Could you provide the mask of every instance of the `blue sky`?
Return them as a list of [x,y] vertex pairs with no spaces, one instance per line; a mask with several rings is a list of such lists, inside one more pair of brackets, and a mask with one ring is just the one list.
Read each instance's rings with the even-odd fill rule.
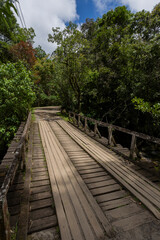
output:
[[77,14],[79,15],[79,19],[76,21],[81,23],[84,22],[85,22],[86,18],[92,18],[96,19],[98,17],[99,13],[97,12],[94,4],[93,1],[87,0],[78,0],[76,1],[77,7]]
[[160,0],[44,0],[19,0],[23,13],[25,21],[27,28],[32,27],[34,28],[36,35],[34,47],[35,46],[41,45],[44,50],[48,53],[53,52],[56,47],[56,45],[47,41],[49,33],[52,33],[52,27],[59,27],[62,29],[64,29],[67,23],[70,21],[74,22],[80,25],[85,22],[86,18],[92,18],[96,19],[101,16],[108,11],[118,6],[125,5],[132,11],[137,12],[135,11],[140,11],[143,9],[151,11],[153,8]]
[[79,15],[79,19],[76,20],[77,23],[81,23],[85,22],[86,18],[93,18],[95,20],[99,17],[101,17],[105,12],[106,14],[107,10],[113,9],[118,6],[122,5],[124,5],[119,2],[115,1],[108,1],[105,8],[101,11],[101,10],[97,8],[94,2],[95,1],[89,0],[78,0],[76,1],[77,7],[77,14]]

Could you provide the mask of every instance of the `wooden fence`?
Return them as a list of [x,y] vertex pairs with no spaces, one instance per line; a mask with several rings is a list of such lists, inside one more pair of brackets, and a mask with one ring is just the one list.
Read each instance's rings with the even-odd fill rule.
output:
[[[116,145],[116,144],[113,137],[113,130],[117,130],[124,133],[131,135],[130,152],[130,158],[133,159],[134,159],[135,153],[137,156],[137,151],[136,142],[137,138],[141,138],[141,139],[149,141],[160,145],[160,139],[141,133],[129,130],[122,127],[117,126],[107,123],[90,118],[73,112],[69,112],[69,116],[70,120],[72,118],[74,123],[79,127],[83,127],[84,131],[87,131],[88,127],[88,122],[92,122],[90,123],[94,124],[94,135],[97,135],[97,133],[100,138],[101,136],[101,135],[98,129],[98,126],[107,127],[108,129],[108,145],[111,146]],[[84,127],[83,125],[81,120],[85,121],[84,122]]]
[[[12,184],[17,170],[20,165],[24,168],[25,166],[25,158],[26,144],[28,140],[29,135],[29,131],[31,120],[31,113],[29,113],[27,121],[24,128],[23,132],[17,145],[17,146],[14,151],[13,158],[10,165],[5,173],[4,179],[1,186],[0,191],[0,240],[9,240],[10,238],[10,224],[8,208],[7,199],[7,195],[9,188]],[[4,160],[0,166],[0,170],[6,169],[5,162],[5,158]]]

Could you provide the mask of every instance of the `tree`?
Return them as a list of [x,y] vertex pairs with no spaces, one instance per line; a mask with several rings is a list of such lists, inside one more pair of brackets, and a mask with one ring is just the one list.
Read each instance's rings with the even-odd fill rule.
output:
[[20,42],[14,45],[10,48],[10,52],[14,61],[18,61],[19,60],[23,61],[27,68],[31,69],[35,63],[36,62],[35,51],[32,46],[29,42],[20,41]]
[[58,104],[58,100],[55,87],[55,65],[52,59],[47,56],[44,58],[38,58],[33,68],[33,75],[35,86],[35,88],[37,99],[35,103],[36,104],[39,106],[54,105]]
[[55,57],[58,63],[62,65],[63,65],[63,67],[62,78],[66,78],[68,81],[68,83],[72,89],[76,100],[77,109],[80,113],[81,109],[81,105],[83,89],[85,85],[85,80],[86,80],[85,76],[87,71],[87,60],[85,54],[86,49],[87,50],[88,46],[88,42],[84,37],[82,33],[82,32],[77,29],[77,25],[70,22],[68,26],[63,30],[61,32],[59,28],[52,28],[53,34],[53,35],[49,34],[49,36],[48,40],[53,43],[56,42],[58,46],[56,51],[55,52]]
[[36,58],[37,58],[41,59],[46,57],[47,54],[46,53],[39,44],[38,47],[35,48],[35,54]]
[[11,58],[9,50],[11,46],[20,42],[21,41],[30,43],[31,45],[35,42],[33,42],[33,37],[34,39],[35,35],[33,28],[25,29],[27,28],[20,28],[19,24],[18,24],[16,19],[14,15],[14,12],[18,13],[17,12],[11,0],[1,0],[0,5],[0,62],[7,62]]
[[32,89],[33,87],[33,82],[31,81],[30,74],[21,62],[15,63],[9,63],[0,65],[0,121],[0,133],[1,137],[0,141],[0,145],[7,143],[12,139],[13,135],[16,131],[18,126],[19,126],[20,122],[25,120],[30,109],[35,99],[35,95]]

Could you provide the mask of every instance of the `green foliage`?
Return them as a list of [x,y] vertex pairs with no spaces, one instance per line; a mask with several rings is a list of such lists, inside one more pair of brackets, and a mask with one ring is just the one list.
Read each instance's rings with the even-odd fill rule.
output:
[[58,104],[58,100],[56,92],[54,78],[55,80],[55,70],[53,60],[48,58],[48,56],[44,57],[46,58],[37,59],[33,69],[33,76],[35,84],[35,89],[37,98],[35,104],[39,106],[56,105]]
[[[155,123],[159,113],[160,87],[160,18],[159,9],[160,4],[158,4],[151,13],[143,10],[134,14],[124,6],[115,8],[96,20],[89,19],[81,26],[81,30],[78,30],[76,25],[71,23],[62,31],[58,28],[53,28],[53,33],[49,35],[49,41],[56,43],[58,46],[53,56],[55,71],[54,84],[58,98],[66,109],[73,109],[93,116],[124,127],[143,132],[147,134],[158,136],[159,130],[159,126]],[[145,104],[142,104],[135,108],[132,99],[143,99]],[[143,109],[148,106],[148,111]]]
[[[85,86],[86,82],[86,75],[88,70],[87,63],[86,52],[88,48],[88,43],[87,39],[85,39],[82,33],[82,32],[77,29],[77,25],[70,22],[68,26],[63,30],[62,31],[58,28],[53,28],[52,27],[53,35],[49,34],[49,41],[55,43],[55,42],[59,45],[55,53],[56,55],[56,59],[55,64],[59,64],[58,70],[60,74],[61,82],[64,86],[65,85],[67,84],[70,89],[68,93],[72,92],[71,96],[66,95],[65,97],[69,98],[72,97],[72,101],[75,106],[76,106],[78,111],[80,112],[81,108],[81,102],[83,90]],[[66,98],[62,100],[64,103],[68,102]]]
[[1,134],[0,143],[4,142],[8,143],[8,141],[12,138],[14,133],[15,133],[20,122],[26,120],[27,114],[31,107],[35,99],[35,95],[32,89],[33,88],[33,84],[30,77],[30,71],[29,73],[20,61],[16,63],[9,63],[0,65],[0,121],[0,136]]
[[160,119],[160,103],[157,103],[153,105],[150,104],[152,103],[146,102],[142,99],[140,98],[136,98],[136,96],[133,100],[132,98],[132,102],[134,103],[136,109],[140,110],[144,113],[146,112],[150,113],[153,117],[154,118],[157,120],[159,117]]
[[16,10],[14,6],[10,0],[1,0],[0,3],[0,62],[2,62],[4,63],[10,60],[11,59],[10,52],[9,50],[11,46],[20,42],[21,41],[26,42],[30,42],[28,43],[32,44],[34,43],[33,39],[35,36],[35,34],[33,28],[25,29],[27,28],[20,28],[14,15],[14,12],[16,12]]
[[36,58],[37,58],[41,59],[46,57],[47,54],[46,53],[39,44],[38,47],[35,48],[35,54]]

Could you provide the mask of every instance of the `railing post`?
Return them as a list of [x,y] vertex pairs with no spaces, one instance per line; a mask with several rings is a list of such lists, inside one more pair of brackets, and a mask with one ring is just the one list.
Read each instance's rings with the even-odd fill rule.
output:
[[8,206],[6,196],[4,199],[0,199],[0,240],[10,240],[10,222],[9,217]]
[[87,118],[85,116],[85,121],[84,130],[86,133],[87,129]]
[[76,124],[77,121],[76,120],[75,113],[73,113],[74,124]]
[[78,115],[78,127],[80,127],[80,115]]
[[21,169],[24,170],[25,170],[25,166],[26,168],[25,164],[26,166],[25,161],[25,157],[26,147],[26,143],[25,141],[22,147],[21,161]]
[[94,136],[96,136],[97,130],[97,124],[95,120],[94,131]]
[[71,113],[69,111],[69,121],[71,118]]
[[108,143],[111,147],[112,143],[112,127],[110,125],[108,128]]
[[134,133],[132,136],[132,137],[130,149],[130,158],[134,159],[134,154],[136,147],[136,137]]

